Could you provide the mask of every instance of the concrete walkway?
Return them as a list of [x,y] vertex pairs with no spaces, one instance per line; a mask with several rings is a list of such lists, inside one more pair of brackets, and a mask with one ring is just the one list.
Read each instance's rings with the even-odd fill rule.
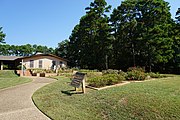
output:
[[21,85],[14,87],[8,89],[0,90],[0,120],[49,120],[49,118],[39,111],[33,103],[31,97],[35,91],[43,86],[48,84],[54,82],[55,80],[48,78],[37,78],[31,77],[33,78],[33,82],[22,85]]

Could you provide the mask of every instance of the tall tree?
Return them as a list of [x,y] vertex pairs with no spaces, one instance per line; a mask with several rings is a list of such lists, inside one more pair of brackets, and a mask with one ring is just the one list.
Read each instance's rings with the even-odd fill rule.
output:
[[180,25],[180,9],[179,7],[176,13],[176,17],[175,18],[177,19],[177,23],[179,23]]
[[0,28],[0,43],[4,43],[4,39],[6,35],[3,33],[2,28],[1,26]]
[[55,53],[56,55],[61,57],[65,58],[69,57],[67,56],[68,54],[68,49],[67,51],[69,44],[69,40],[65,40],[63,41],[59,43],[58,42],[58,46],[55,50]]
[[172,60],[171,60],[169,65],[168,63],[168,66],[170,70],[170,72],[176,73],[180,73],[179,68],[180,70],[180,9],[179,7],[176,13],[176,15],[175,19],[176,17],[176,22],[173,23],[173,30],[172,37],[174,40],[173,48],[175,52],[174,53]]
[[[130,66],[128,65],[133,65],[146,66],[151,72],[151,67],[155,64],[163,64],[163,65],[168,62],[168,60],[172,58],[173,51],[172,49],[173,41],[169,35],[169,31],[170,31],[172,27],[170,23],[171,19],[171,15],[169,11],[170,10],[168,4],[168,3],[163,0],[150,0],[146,1],[142,0],[126,0],[122,2],[122,3],[118,8],[114,10],[112,15],[111,16],[112,25],[114,29],[114,33],[115,41],[113,47],[114,45],[114,50],[119,52],[115,52],[119,55],[119,59],[123,58],[124,57],[127,61],[125,65]],[[120,60],[116,59],[118,60],[116,61],[122,61]]]
[[[110,7],[112,6],[107,6],[107,4],[105,0],[94,0],[94,2],[91,2],[90,6],[86,8],[86,15],[81,18],[80,21],[79,25],[76,26],[75,29],[70,37],[70,46],[73,46],[73,44],[77,44],[75,45],[79,47],[74,48],[78,50],[73,50],[77,52],[78,56],[74,61],[78,62],[78,66],[79,64],[81,68],[98,69],[105,69],[106,63],[106,56],[108,55],[108,51],[110,43],[109,35],[110,35],[109,29],[110,27],[108,24],[108,18],[106,14],[104,13],[109,12]],[[77,29],[78,27],[78,31]]]

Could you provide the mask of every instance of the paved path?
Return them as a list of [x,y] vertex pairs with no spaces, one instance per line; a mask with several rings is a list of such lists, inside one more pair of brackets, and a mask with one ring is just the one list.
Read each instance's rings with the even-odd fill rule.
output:
[[33,78],[34,81],[33,82],[22,85],[21,85],[14,87],[8,89],[0,90],[0,120],[49,120],[49,118],[47,117],[36,108],[32,101],[31,97],[36,90],[43,86],[55,81],[55,80],[48,78]]

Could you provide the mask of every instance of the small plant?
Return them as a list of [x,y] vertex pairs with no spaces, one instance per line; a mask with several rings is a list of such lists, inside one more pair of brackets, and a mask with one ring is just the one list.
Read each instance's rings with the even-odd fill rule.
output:
[[128,80],[145,80],[146,77],[145,70],[139,67],[131,67],[130,69],[129,67],[126,78]]

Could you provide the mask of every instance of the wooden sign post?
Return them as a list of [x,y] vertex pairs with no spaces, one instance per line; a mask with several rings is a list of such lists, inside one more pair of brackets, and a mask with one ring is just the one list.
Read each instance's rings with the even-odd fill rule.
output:
[[70,84],[71,86],[75,87],[75,89],[76,91],[77,89],[76,88],[81,88],[79,87],[82,86],[82,92],[85,93],[86,93],[85,89],[85,85],[86,75],[85,73],[81,73],[77,72],[78,73],[74,73],[76,74],[74,75],[72,80]]

